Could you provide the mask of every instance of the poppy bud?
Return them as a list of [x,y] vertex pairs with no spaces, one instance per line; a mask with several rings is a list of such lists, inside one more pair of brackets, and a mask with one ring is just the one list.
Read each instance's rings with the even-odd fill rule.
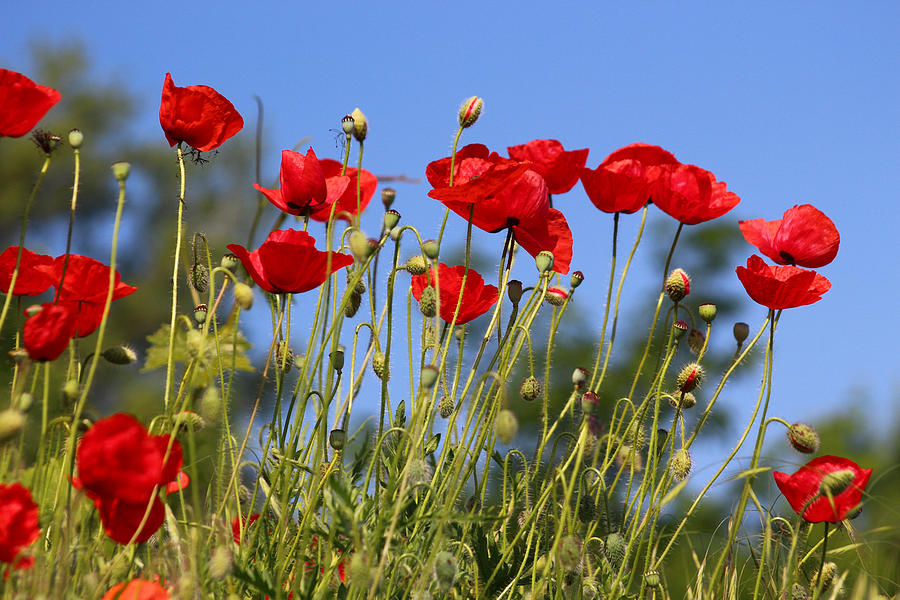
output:
[[234,292],[234,296],[237,303],[243,310],[249,310],[253,304],[253,290],[246,284],[241,282],[235,283]]
[[362,298],[360,294],[353,290],[350,295],[348,303],[344,310],[345,318],[352,318],[357,312],[361,304]]
[[400,213],[397,211],[392,209],[388,210],[384,214],[384,223],[387,230],[391,229],[397,225],[401,217]]
[[344,448],[346,440],[346,432],[342,429],[332,429],[329,434],[329,444],[333,450],[338,451],[342,450]]
[[205,424],[201,416],[195,412],[189,411],[180,411],[174,415],[175,424],[177,429],[180,431],[197,431],[203,428]]
[[627,545],[623,537],[618,532],[612,532],[607,537],[604,546],[604,553],[611,564],[617,569],[622,563],[626,556]]
[[206,321],[208,308],[206,304],[200,304],[195,307],[194,312],[194,316],[195,320],[198,324],[202,324]]
[[698,306],[698,314],[707,324],[711,324],[714,320],[717,314],[717,305],[710,303],[703,303]]
[[819,494],[826,495],[837,496],[849,487],[855,479],[856,473],[850,469],[843,469],[827,473],[822,479],[819,490]]
[[554,263],[554,256],[552,252],[545,250],[539,252],[535,258],[536,267],[539,273],[546,273],[552,270]]
[[586,415],[590,415],[594,413],[595,409],[599,403],[599,398],[596,393],[590,391],[586,391],[582,396],[582,412]]
[[795,583],[792,587],[790,595],[790,600],[809,600],[810,596],[808,592],[805,587],[801,584]]
[[749,324],[742,322],[738,322],[734,324],[733,333],[734,337],[738,344],[742,344],[746,340],[749,335]]
[[498,439],[502,444],[507,445],[514,439],[518,431],[518,422],[513,412],[507,409],[503,409],[498,414],[495,421],[495,425],[494,429]]
[[70,379],[65,382],[62,389],[63,398],[66,402],[71,403],[77,399],[79,395],[79,385],[78,381],[74,379]]
[[529,376],[523,380],[520,386],[520,394],[524,401],[534,401],[543,394],[543,386],[540,380],[533,376]]
[[372,361],[373,370],[377,377],[382,380],[388,380],[390,376],[389,366],[387,363],[385,354],[380,351],[376,351],[373,356]]
[[213,551],[209,560],[209,572],[212,578],[219,580],[225,578],[231,571],[233,563],[233,557],[230,551],[224,546],[218,546]]
[[197,263],[192,266],[190,273],[189,282],[196,291],[202,294],[206,292],[208,288],[209,276],[208,268],[203,264]]
[[483,106],[483,100],[476,96],[472,96],[464,101],[459,109],[458,118],[459,123],[462,128],[468,128],[476,122],[482,112]]
[[689,295],[690,289],[690,279],[684,270],[676,267],[671,273],[666,280],[665,285],[665,289],[667,294],[672,301],[677,303],[685,297]]
[[84,136],[82,132],[79,129],[75,128],[69,132],[68,137],[68,142],[71,148],[76,149],[76,150],[80,148],[83,142]]
[[294,353],[285,339],[284,341],[279,342],[276,348],[276,358],[279,368],[283,365],[283,369],[285,373],[290,371],[294,363]]
[[7,409],[0,412],[0,443],[3,443],[17,435],[24,427],[26,420],[24,413],[16,409]]
[[34,398],[32,394],[27,392],[23,392],[23,393],[19,395],[16,402],[14,403],[16,408],[24,413],[28,412],[32,406],[34,401]]
[[354,130],[354,124],[355,122],[353,116],[348,114],[344,116],[341,120],[341,124],[342,130],[346,135],[351,135]]
[[455,555],[447,551],[441,551],[436,554],[435,558],[434,573],[434,577],[441,591],[445,593],[451,589],[456,579],[458,567]]
[[204,388],[199,404],[199,414],[206,422],[213,423],[218,421],[221,416],[222,408],[222,402],[218,387],[214,385]]
[[437,259],[439,254],[439,243],[435,240],[425,240],[422,245],[422,250],[427,257],[433,260]]
[[685,448],[681,448],[674,453],[670,459],[669,464],[669,470],[671,474],[676,481],[682,481],[690,474],[693,464],[689,451]]
[[586,382],[587,377],[589,373],[586,369],[579,367],[574,369],[572,376],[572,381],[573,385],[576,390],[583,388]]
[[131,164],[127,162],[115,162],[111,168],[113,172],[115,179],[120,182],[124,182],[128,178],[130,171]]
[[580,271],[576,271],[572,273],[570,280],[570,287],[573,289],[577,288],[584,280],[584,274]]
[[675,340],[680,340],[687,332],[689,327],[688,323],[682,320],[680,320],[673,323],[672,330],[672,335]]
[[439,413],[442,418],[449,418],[455,408],[454,403],[452,398],[448,396],[442,396],[438,404],[438,409]]
[[351,232],[349,239],[349,245],[350,249],[357,261],[362,262],[372,254],[371,248],[367,236],[361,231],[356,229]]
[[419,307],[422,314],[427,317],[433,317],[436,315],[437,303],[437,296],[434,287],[429,285],[422,292],[419,302]]
[[438,369],[433,365],[428,365],[422,368],[420,382],[423,389],[428,390],[432,389],[438,379],[439,373]]
[[691,352],[695,354],[699,354],[705,343],[705,334],[701,331],[697,329],[691,329],[688,338],[688,345]]
[[837,573],[837,566],[834,562],[828,561],[823,564],[821,568],[821,573],[818,573],[813,579],[814,582],[817,578],[820,582],[823,590],[828,589],[834,582],[835,577]]
[[396,190],[392,188],[388,187],[383,189],[381,193],[381,198],[385,209],[389,209],[395,200],[396,196]]
[[568,297],[568,293],[561,288],[555,287],[551,287],[547,289],[545,296],[545,301],[552,306],[562,306]]
[[523,292],[523,285],[521,281],[517,280],[510,280],[507,285],[507,293],[508,297],[512,304],[517,305],[521,299]]
[[703,368],[698,363],[692,363],[685,366],[678,375],[676,381],[676,386],[678,390],[685,393],[690,392],[697,388],[702,381],[704,374]]
[[428,266],[425,258],[418,254],[408,258],[404,268],[412,275],[420,275],[426,273],[428,269]]
[[130,347],[122,345],[106,348],[101,354],[104,359],[112,364],[121,365],[131,364],[137,360],[137,355],[134,349]]
[[654,570],[650,570],[645,573],[643,577],[645,585],[649,588],[656,588],[660,586],[660,577],[659,572]]
[[343,345],[339,345],[336,350],[330,353],[330,359],[332,368],[336,371],[341,372],[343,368],[345,360],[345,349]]
[[351,114],[353,121],[353,135],[358,142],[363,142],[367,135],[368,127],[368,123],[366,118],[362,111],[358,108],[355,108]]
[[688,409],[696,405],[696,398],[692,392],[685,392],[675,391],[670,398],[669,402],[673,407],[682,409],[683,410]]
[[186,335],[186,347],[190,356],[193,358],[198,358],[205,348],[205,337],[201,332],[195,329],[190,329]]
[[788,439],[795,450],[804,453],[814,453],[818,450],[820,443],[819,437],[815,429],[806,424],[800,423],[793,423],[788,430]]
[[[362,277],[354,284],[354,293],[361,295],[366,292],[366,287]],[[353,273],[347,271],[347,278],[348,286],[351,281],[353,277]]]
[[232,271],[240,264],[239,260],[235,254],[231,253],[227,253],[222,256],[220,262],[220,266],[229,270]]
[[556,552],[555,556],[558,563],[564,570],[571,571],[577,568],[581,562],[581,549],[582,545],[579,539],[573,535],[567,535],[562,538]]

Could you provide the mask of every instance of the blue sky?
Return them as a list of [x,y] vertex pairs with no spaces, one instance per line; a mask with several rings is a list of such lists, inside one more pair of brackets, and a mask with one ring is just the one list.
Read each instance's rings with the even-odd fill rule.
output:
[[[849,406],[861,406],[883,432],[898,413],[897,300],[900,295],[897,234],[900,161],[900,79],[898,75],[900,3],[835,4],[827,3],[654,3],[487,2],[259,3],[250,11],[247,3],[7,2],[0,5],[2,66],[28,73],[28,43],[83,39],[99,72],[117,75],[145,97],[139,126],[165,143],[157,121],[159,93],[167,70],[179,85],[210,84],[232,101],[250,126],[241,135],[252,136],[256,94],[264,99],[270,147],[263,171],[276,177],[279,151],[310,135],[319,156],[337,157],[333,134],[343,114],[361,106],[371,122],[365,164],[373,172],[423,177],[426,162],[448,154],[455,129],[455,112],[462,99],[475,93],[485,99],[485,114],[463,141],[484,143],[497,150],[536,138],[557,138],[568,148],[591,148],[587,166],[594,167],[612,150],[635,141],[654,143],[717,174],[743,201],[726,219],[777,218],[793,204],[812,203],[831,216],[842,235],[838,260],[821,270],[834,284],[820,303],[784,313],[776,351],[775,404],[778,417],[812,422]],[[560,201],[575,234],[574,266],[588,273],[587,291],[601,294],[608,263],[592,264],[597,227],[607,236],[609,219],[592,208],[579,185]],[[400,187],[398,207],[405,219],[427,227],[439,214],[423,186]],[[729,388],[726,400],[737,412],[755,395],[752,385]],[[743,319],[754,326],[763,320],[764,310],[748,300]]]

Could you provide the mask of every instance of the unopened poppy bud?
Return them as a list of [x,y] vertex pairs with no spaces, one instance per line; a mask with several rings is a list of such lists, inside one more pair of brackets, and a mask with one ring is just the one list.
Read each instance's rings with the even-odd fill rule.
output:
[[512,304],[517,305],[520,301],[523,294],[523,285],[521,281],[517,280],[510,280],[507,285],[507,293],[508,297]]
[[194,312],[194,319],[198,324],[202,324],[206,321],[208,308],[206,304],[200,304],[195,307]]
[[698,306],[698,314],[707,324],[711,324],[714,320],[717,314],[717,305],[710,303],[703,303]]
[[749,335],[749,324],[742,322],[738,322],[734,324],[733,333],[734,337],[738,344],[742,344],[746,340]]
[[[362,276],[358,279],[354,285],[353,283],[354,292],[360,295],[366,293],[366,287]],[[347,271],[347,279],[348,287],[356,274],[356,272]]]
[[817,573],[816,577],[813,580],[819,579],[823,590],[831,587],[834,582],[835,577],[837,573],[837,566],[834,562],[828,561],[823,564],[821,568],[821,574]]
[[654,570],[650,570],[645,573],[643,578],[645,583],[648,588],[656,588],[660,586],[660,577],[659,572]]
[[218,387],[213,385],[205,388],[201,396],[198,409],[200,416],[207,422],[212,423],[216,422],[220,419],[222,412],[222,399]]
[[576,271],[572,273],[570,280],[570,287],[573,289],[577,288],[584,280],[584,274],[580,271]]
[[0,443],[3,443],[17,435],[24,427],[26,420],[24,413],[16,409],[7,409],[0,412]]
[[437,305],[437,296],[434,287],[429,285],[423,290],[419,300],[419,307],[422,314],[427,317],[433,317],[436,315]]
[[438,409],[439,413],[442,418],[449,418],[455,408],[454,403],[452,398],[448,396],[442,396],[438,404]]
[[568,535],[561,538],[555,557],[560,566],[567,571],[575,570],[580,564],[581,560],[581,551],[582,545],[580,540],[575,535]]
[[389,230],[397,225],[401,217],[400,213],[397,211],[392,209],[388,210],[384,213],[384,224],[386,229]]
[[338,451],[342,450],[345,446],[346,438],[346,432],[342,429],[332,429],[329,434],[329,444],[333,450]]
[[438,369],[433,365],[426,365],[421,372],[421,378],[420,380],[422,388],[429,390],[433,388],[438,379],[439,373]]
[[673,478],[677,481],[682,481],[690,474],[693,464],[689,451],[685,448],[681,448],[674,453],[670,459],[669,464],[669,470]]
[[345,317],[352,318],[357,312],[361,304],[362,298],[360,294],[353,290],[350,295],[347,305],[344,310]]
[[213,551],[209,560],[209,570],[210,576],[214,579],[224,579],[231,571],[233,563],[233,558],[231,552],[225,546],[218,546]]
[[555,287],[551,287],[547,289],[545,296],[545,301],[552,306],[562,306],[568,297],[567,291],[561,288]]
[[253,304],[253,290],[246,284],[241,282],[235,283],[234,292],[234,296],[237,303],[243,310],[249,310]]
[[699,354],[703,348],[705,341],[705,334],[701,330],[695,329],[691,329],[688,336],[688,345],[691,352],[695,354]]
[[702,381],[704,374],[703,368],[698,363],[692,363],[685,366],[678,375],[676,381],[676,386],[679,391],[685,393],[690,392],[697,388]]
[[436,554],[435,558],[434,573],[434,577],[440,590],[445,593],[451,589],[456,579],[458,569],[455,555],[447,551],[441,551]]
[[840,494],[851,485],[856,475],[854,471],[849,469],[843,469],[828,473],[823,478],[820,485],[819,494],[826,495],[836,496]]
[[342,130],[346,135],[351,135],[354,130],[354,124],[355,122],[353,116],[348,114],[344,116],[341,120],[341,124]]
[[294,363],[294,353],[285,339],[283,341],[279,342],[276,348],[276,358],[279,368],[283,368],[284,372],[286,373],[290,371]]
[[810,594],[802,584],[796,583],[792,585],[790,596],[790,600],[810,600]]
[[201,294],[206,292],[208,288],[209,276],[209,272],[207,267],[201,263],[197,263],[192,266],[190,273],[189,282],[194,289]]
[[513,412],[507,409],[503,409],[498,414],[495,421],[495,425],[494,429],[498,439],[502,444],[507,445],[514,439],[518,431],[518,421]]
[[682,320],[674,321],[672,328],[672,335],[675,340],[680,340],[688,331],[689,327],[688,323]]
[[788,439],[795,450],[804,453],[815,453],[818,449],[820,444],[820,440],[818,435],[814,428],[806,424],[800,423],[793,423],[788,430]]
[[179,411],[174,417],[176,427],[181,431],[198,431],[202,429],[205,424],[201,416],[193,411]]
[[115,179],[120,182],[124,182],[129,176],[131,167],[130,163],[126,162],[115,162],[111,168],[113,172]]
[[688,409],[696,405],[696,398],[692,392],[682,392],[676,390],[670,397],[670,403],[673,407],[682,409],[683,410]]
[[229,270],[232,271],[240,264],[239,260],[235,254],[231,253],[227,253],[222,256],[220,262],[220,266]]
[[357,229],[352,231],[349,237],[349,246],[351,251],[358,261],[362,262],[372,254],[367,236],[361,231]]
[[84,139],[84,135],[79,129],[75,128],[70,131],[68,135],[68,142],[71,148],[78,150],[82,144]]
[[480,97],[472,96],[464,101],[459,109],[458,118],[459,123],[462,128],[468,128],[476,122],[482,112],[483,106],[483,101]]
[[34,398],[32,394],[28,392],[24,392],[19,395],[15,403],[15,407],[19,410],[24,413],[28,412],[32,406],[34,402]]
[[689,295],[690,289],[690,280],[686,272],[680,268],[676,268],[671,273],[666,280],[665,285],[665,289],[667,294],[672,301],[677,303],[685,297]]
[[539,273],[546,273],[552,270],[554,263],[554,256],[552,252],[545,250],[539,252],[535,258],[535,263]]
[[535,400],[543,394],[543,386],[542,381],[533,376],[529,376],[523,380],[520,386],[520,394],[523,400],[530,402]]
[[201,332],[195,329],[192,329],[187,332],[185,344],[189,354],[192,358],[196,358],[200,356],[204,349],[205,345],[205,337]]
[[377,377],[382,380],[388,380],[390,376],[389,367],[384,353],[380,351],[376,351],[373,356],[372,361],[373,370]]
[[330,353],[330,359],[332,368],[336,371],[341,372],[343,368],[345,359],[345,348],[341,345],[339,345],[336,350]]
[[63,398],[66,402],[71,403],[77,399],[79,395],[79,385],[78,381],[74,379],[70,379],[65,382],[62,389]]
[[128,346],[122,345],[118,345],[106,349],[100,354],[104,359],[112,364],[121,365],[131,364],[137,360],[137,355],[134,349]]
[[406,271],[412,275],[420,275],[426,273],[428,269],[428,266],[425,258],[418,254],[409,258],[406,263],[405,266]]
[[427,257],[433,260],[438,258],[440,246],[436,240],[425,240],[422,245],[422,250]]
[[392,205],[396,198],[396,190],[390,187],[382,189],[381,196],[382,202],[385,208],[385,209],[389,209],[391,205]]
[[367,118],[359,108],[355,108],[351,114],[353,121],[353,135],[358,142],[363,142],[367,136],[368,126]]
[[595,392],[587,391],[582,396],[581,402],[583,414],[588,415],[593,414],[596,408],[599,404],[599,398]]
[[604,546],[604,553],[611,564],[616,568],[620,566],[626,557],[627,545],[621,534],[617,532],[612,532],[607,537]]
[[575,389],[579,390],[583,388],[586,382],[589,372],[585,369],[581,367],[578,367],[574,369],[572,376],[572,382]]

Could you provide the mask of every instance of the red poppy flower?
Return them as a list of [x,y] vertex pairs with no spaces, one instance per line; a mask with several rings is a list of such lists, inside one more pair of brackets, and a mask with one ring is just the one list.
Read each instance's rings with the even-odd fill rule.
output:
[[436,275],[434,268],[429,273],[413,276],[411,282],[412,292],[417,301],[421,299],[423,290],[428,286],[437,284],[440,303],[440,317],[447,322],[451,323],[461,294],[462,299],[456,321],[457,324],[465,324],[487,312],[498,301],[498,289],[492,285],[485,285],[482,276],[473,269],[469,267],[464,289],[462,289],[463,277],[466,272],[465,265],[449,267],[441,262]]
[[232,244],[226,247],[236,255],[255,282],[262,288],[271,293],[301,293],[319,287],[334,271],[352,264],[353,258],[343,253],[318,251],[315,247],[315,239],[306,232],[289,229],[272,231],[265,242],[256,251],[248,252],[242,245]]
[[346,176],[326,176],[321,163],[311,147],[305,155],[289,150],[283,150],[280,172],[280,189],[270,190],[254,182],[254,188],[264,194],[270,202],[284,212],[295,215],[303,215],[321,210],[330,211],[331,205],[343,195],[350,183],[350,178]]
[[[320,164],[327,180],[338,179],[349,179],[348,184],[342,193],[335,199],[334,216],[349,221],[351,217],[365,210],[374,194],[377,184],[377,177],[367,170],[363,169],[360,181],[360,196],[359,211],[357,211],[357,168],[348,167],[345,176],[340,175],[342,163],[329,159],[322,159]],[[332,214],[332,205],[329,201],[328,206],[323,206],[312,212],[310,216],[314,221],[326,222]],[[331,192],[328,199],[332,198]]]
[[805,204],[788,209],[780,220],[770,221],[759,219],[739,221],[739,227],[746,240],[757,247],[763,254],[778,264],[789,264],[812,268],[822,267],[830,263],[836,256],[840,241],[840,236],[833,222],[823,213],[811,205]]
[[[873,469],[863,469],[850,459],[828,455],[811,460],[791,475],[777,471],[773,473],[776,484],[794,510],[805,520],[812,523],[823,522],[837,523],[845,519],[860,503],[863,493],[871,475]],[[832,478],[838,483],[836,493],[832,492],[830,498],[826,490],[829,486],[827,478]]]
[[[35,253],[23,247],[19,270],[13,295],[20,296],[36,296],[48,290],[54,283],[51,273],[53,258],[49,256]],[[5,293],[9,290],[18,255],[19,246],[12,246],[0,253],[0,292]]]
[[589,153],[589,149],[584,149],[572,151],[565,151],[560,141],[549,139],[532,140],[526,144],[508,147],[508,153],[511,158],[519,161],[531,163],[531,168],[543,177],[551,194],[561,194],[569,191],[579,179],[580,171],[584,167]]
[[19,483],[7,484],[0,483],[0,561],[11,564],[16,568],[26,568],[34,562],[32,558],[20,556],[21,551],[37,539],[40,533],[38,507],[32,498],[30,491]]
[[260,514],[256,513],[246,518],[237,516],[233,519],[231,523],[234,541],[239,545],[241,544],[242,532],[246,535],[248,528],[260,518]]
[[666,165],[674,166],[679,164],[672,154],[658,146],[640,143],[635,143],[619,149],[612,153],[595,170],[581,169],[580,174],[582,184],[589,198],[596,207],[605,212],[614,213],[619,212],[632,213],[641,209],[649,201],[651,188]]
[[4,69],[0,69],[0,137],[21,137],[31,131],[37,123],[62,97],[56,89],[36,84],[29,78],[19,73]]
[[191,481],[189,477],[184,471],[180,471],[173,480],[168,483],[165,488],[165,492],[167,496],[170,494],[175,493],[187,487]]
[[721,216],[729,211],[740,202],[740,198],[732,192],[727,191],[725,182],[717,182],[715,176],[710,172],[694,165],[679,164],[661,169],[651,190],[652,200],[661,210],[686,225],[698,224]]
[[454,167],[454,186],[448,188],[450,159],[444,158],[429,164],[425,172],[430,182],[435,188],[427,195],[438,200],[455,213],[468,220],[471,215],[473,225],[492,233],[512,227],[515,240],[534,257],[543,249],[554,253],[554,269],[563,274],[568,273],[572,252],[572,236],[564,216],[549,206],[548,189],[543,177],[531,169],[529,164],[503,158],[496,153],[490,153],[486,147],[477,144],[464,147],[457,154],[457,161]]
[[[77,314],[77,337],[84,337],[91,334],[101,323],[109,285],[109,266],[89,257],[70,254],[62,289],[58,288],[62,275],[66,257],[63,255],[56,257],[50,272],[58,293],[58,305],[71,305]],[[116,270],[114,277],[114,287],[112,300],[118,300],[135,292],[137,288],[121,282],[120,275]]]
[[40,311],[26,319],[23,329],[23,343],[31,359],[41,361],[53,361],[66,349],[71,338],[75,336],[78,320],[77,312],[71,305],[65,304],[54,305],[51,301],[43,304]]
[[169,600],[171,596],[167,590],[157,582],[135,578],[127,582],[120,583],[113,586],[105,593],[101,600]]
[[204,85],[197,85],[182,87],[175,86],[170,73],[167,72],[163,87],[159,114],[161,126],[171,147],[182,141],[199,151],[207,151],[215,149],[243,128],[243,119],[231,102],[212,88]]
[[747,267],[740,266],[736,268],[737,275],[748,294],[753,300],[762,305],[775,310],[802,306],[814,303],[821,299],[822,295],[830,289],[831,285],[828,279],[813,271],[791,266],[769,266],[756,254],[747,259]]

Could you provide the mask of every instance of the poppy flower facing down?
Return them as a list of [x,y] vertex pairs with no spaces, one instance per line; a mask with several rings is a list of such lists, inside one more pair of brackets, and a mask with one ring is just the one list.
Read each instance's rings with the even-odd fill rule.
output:
[[640,143],[634,143],[613,152],[595,169],[582,169],[580,173],[581,182],[591,202],[600,210],[610,213],[622,212],[633,213],[643,208],[650,198],[650,190],[666,165],[676,166],[680,164],[672,154],[658,146]]
[[204,85],[197,85],[182,87],[175,86],[171,74],[167,72],[163,87],[159,113],[160,123],[170,147],[183,142],[199,151],[207,151],[215,149],[243,128],[243,119],[231,102],[212,88]]
[[154,581],[139,579],[136,578],[129,581],[117,584],[110,588],[104,595],[101,600],[169,600],[171,597],[168,591],[161,585]]
[[326,177],[322,165],[311,147],[305,155],[289,150],[283,150],[280,172],[280,189],[272,190],[263,187],[257,183],[253,184],[255,189],[264,194],[271,203],[284,212],[295,215],[304,215],[322,210],[326,211],[326,220],[332,204],[342,196],[349,186],[350,178],[346,176]]
[[718,182],[712,173],[694,165],[679,164],[662,169],[652,186],[651,195],[653,202],[664,212],[686,225],[692,225],[714,219],[725,214],[740,202],[740,198],[732,192],[727,191],[725,182]]
[[30,132],[45,115],[61,98],[61,94],[55,89],[37,84],[23,74],[0,68],[0,137],[21,137]]
[[771,221],[760,219],[739,221],[739,227],[746,240],[757,247],[763,254],[778,264],[786,264],[812,268],[822,267],[833,261],[839,248],[840,236],[833,222],[823,213],[811,205],[805,204],[795,206],[785,212],[782,219]]
[[[77,315],[77,337],[84,337],[96,330],[102,320],[109,284],[110,270],[108,266],[92,258],[72,253],[65,268],[66,255],[56,257],[52,266],[51,275],[58,292],[58,305],[70,305]],[[138,289],[122,282],[120,273],[115,271],[112,301],[124,298]],[[64,269],[66,269],[62,289],[58,288]]]
[[315,247],[315,239],[306,232],[290,229],[272,231],[265,242],[256,251],[250,252],[240,245],[232,244],[226,247],[236,255],[255,282],[263,289],[271,293],[300,293],[311,290],[319,286],[334,272],[353,263],[352,257],[343,253],[318,251]]
[[[329,202],[311,213],[309,218],[321,222],[327,222],[333,211],[334,217],[349,221],[351,217],[355,216],[365,210],[374,194],[377,186],[377,180],[376,176],[363,168],[359,183],[360,187],[360,195],[359,210],[357,210],[357,168],[347,167],[345,176],[341,176],[342,163],[331,159],[322,159],[320,164],[328,182],[347,179],[348,183],[341,194],[336,194],[340,186],[334,185],[334,193],[336,197],[332,196],[331,187],[329,187]],[[332,202],[336,204],[332,207]]]
[[812,460],[790,475],[777,471],[773,473],[776,484],[791,506],[806,521],[812,523],[824,522],[837,523],[846,519],[848,514],[856,509],[860,503],[863,493],[871,475],[873,469],[862,469],[853,461],[838,456],[825,455]]
[[736,268],[737,275],[751,299],[762,305],[775,310],[790,308],[812,304],[820,300],[822,295],[830,289],[831,285],[828,279],[813,271],[791,266],[769,266],[756,254],[747,259],[747,267],[740,266]]
[[33,500],[29,489],[18,483],[8,484],[0,484],[0,561],[11,564],[17,569],[30,567],[34,558],[21,556],[21,551],[37,539],[40,533],[38,507]]
[[526,144],[508,147],[508,155],[514,160],[531,163],[531,168],[543,177],[551,194],[561,194],[569,191],[579,179],[580,171],[584,167],[589,153],[589,149],[565,151],[560,141],[549,139],[532,140]]
[[77,325],[77,312],[71,305],[48,302],[43,304],[40,311],[26,319],[23,329],[23,343],[31,359],[39,361],[53,361],[66,349],[70,340],[75,336]]
[[440,304],[440,317],[446,322],[452,322],[461,295],[462,299],[455,324],[465,324],[487,312],[498,301],[498,290],[496,286],[485,284],[481,275],[471,268],[468,269],[464,289],[462,288],[463,280],[466,270],[464,265],[449,267],[441,262],[436,275],[434,268],[428,273],[413,276],[411,280],[412,292],[417,301],[421,300],[423,292],[429,285],[434,286],[437,282]]
[[[15,288],[12,293],[17,296],[36,296],[48,290],[54,283],[51,273],[52,266],[54,261],[53,257],[37,254],[23,247]],[[0,254],[0,293],[4,294],[9,290],[18,255],[19,246],[10,246]]]
[[[165,516],[164,508],[156,492],[177,478],[182,465],[182,451],[180,443],[167,435],[153,436],[131,415],[119,413],[95,423],[80,440],[76,456],[79,476],[73,480],[73,486],[84,491],[97,508],[106,533],[117,543],[126,544],[132,540],[142,542],[150,538],[162,524]],[[149,516],[143,527],[139,528],[149,504],[150,508]]]

